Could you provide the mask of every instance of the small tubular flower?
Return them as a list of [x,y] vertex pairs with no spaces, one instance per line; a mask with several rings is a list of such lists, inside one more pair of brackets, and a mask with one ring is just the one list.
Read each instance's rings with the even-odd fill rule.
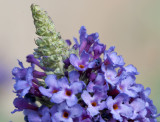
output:
[[118,83],[120,78],[118,76],[117,78],[117,73],[115,69],[113,67],[109,67],[105,68],[105,66],[103,63],[102,68],[101,66],[103,73],[104,71],[105,80],[110,84],[113,86],[114,86]]
[[39,111],[35,111],[33,110],[27,109],[24,111],[24,115],[27,117],[27,121],[32,122],[52,122],[51,119],[50,112],[49,108],[45,106],[41,106],[38,110]]
[[121,121],[123,120],[122,116],[127,117],[125,118],[129,118],[132,117],[133,113],[133,109],[132,107],[125,104],[123,103],[128,99],[127,95],[123,94],[118,94],[120,95],[116,96],[113,100],[112,97],[108,97],[106,101],[106,105],[109,110],[110,110],[112,114],[114,119]]
[[101,110],[105,108],[105,103],[103,102],[101,102],[101,98],[100,98],[97,96],[96,95],[92,97],[90,95],[87,91],[84,90],[81,96],[83,100],[88,106],[87,110],[90,114],[92,117],[98,114],[99,112],[99,110]]
[[89,54],[87,54],[84,50],[81,55],[80,60],[75,54],[71,54],[70,57],[70,62],[76,69],[80,71],[84,71],[88,68],[89,62]]
[[70,85],[66,77],[63,78],[58,81],[58,82],[61,87],[61,90],[56,93],[53,94],[51,98],[51,102],[57,103],[61,103],[66,100],[66,102],[68,106],[72,106],[76,104],[77,104],[78,100],[76,96],[76,94],[82,92],[83,84],[80,82],[75,82],[71,84]]
[[41,86],[39,88],[40,92],[45,96],[49,97],[50,99],[53,95],[53,94],[57,93],[60,89],[60,85],[59,85],[55,75],[48,75],[45,80],[45,82],[48,88],[47,89]]
[[[28,67],[25,75],[25,79],[18,79],[14,85],[14,87],[15,89],[18,93],[19,91],[21,96],[25,96],[29,91],[32,86],[33,75],[32,77],[33,73],[32,75],[33,69],[34,68],[30,67],[29,68]],[[18,74],[19,76],[19,71]],[[22,74],[24,75],[23,72]]]
[[78,104],[75,105],[71,107],[68,107],[66,103],[65,102],[61,103],[61,104],[57,106],[57,112],[55,112],[52,116],[52,122],[62,122],[60,121],[67,122],[73,122],[73,119],[77,117],[81,116],[82,113],[82,109],[80,105]]

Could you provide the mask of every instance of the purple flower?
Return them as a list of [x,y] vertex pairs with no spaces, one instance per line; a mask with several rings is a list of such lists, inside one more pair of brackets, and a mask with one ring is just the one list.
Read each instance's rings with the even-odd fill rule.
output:
[[137,67],[135,67],[131,64],[124,67],[125,71],[129,74],[127,75],[138,75],[139,74],[136,68]]
[[82,88],[83,88],[87,85],[82,81],[80,81],[79,76],[80,78],[80,74],[76,71],[74,70],[70,72],[69,73],[69,81],[71,84],[77,82],[81,83],[82,84]]
[[152,101],[149,97],[148,97],[151,92],[151,89],[149,88],[147,88],[140,93],[140,97],[141,97],[143,101],[144,99],[145,105],[145,110],[147,113],[146,112],[146,117],[148,117],[150,121],[155,121],[158,116],[159,118],[160,114],[157,114],[157,110]]
[[81,96],[83,100],[88,106],[87,111],[89,112],[92,117],[98,114],[99,112],[99,110],[103,110],[105,107],[105,102],[101,102],[102,98],[100,96],[96,95],[95,94],[92,98],[91,95],[85,90],[84,90]]
[[99,69],[102,63],[102,60],[99,58],[92,60],[89,64],[88,68],[93,69]]
[[80,46],[78,42],[77,38],[73,37],[73,39],[75,43],[73,46],[73,49],[77,50],[79,47]]
[[[15,79],[17,79],[16,83],[14,85],[15,90],[18,92],[20,92],[21,96],[24,96],[28,93],[32,86],[33,75],[32,71],[33,73],[33,67],[30,67],[26,69],[28,70],[25,72],[26,74],[25,75],[26,76],[22,78],[22,76],[24,75],[24,74],[24,73],[18,72],[16,72],[18,73],[14,75],[16,76]],[[15,70],[15,69],[16,68],[12,69]],[[23,74],[23,75],[20,75],[22,74]],[[17,77],[18,75],[18,79]],[[21,78],[23,79],[20,79]]]
[[111,96],[107,98],[106,103],[107,108],[109,109],[112,114],[114,119],[121,121],[123,120],[122,116],[123,116],[127,118],[128,118],[132,117],[133,113],[133,111],[132,107],[128,106],[129,105],[124,104],[128,98],[128,96],[124,94],[120,94],[113,99]]
[[50,98],[54,95],[53,94],[57,93],[60,89],[60,84],[59,86],[58,82],[56,78],[56,75],[48,75],[45,80],[45,82],[48,88],[47,89],[41,86],[40,85],[39,89],[42,94],[42,95],[46,96]]
[[145,110],[144,112],[145,108],[145,103],[142,99],[138,98],[136,99],[133,101],[132,101],[130,105],[133,109],[133,117],[132,115],[131,119],[135,119],[145,117],[147,113]]
[[94,81],[95,84],[100,85],[105,85],[106,83],[106,81],[103,74],[102,73],[98,73],[96,79]]
[[78,70],[81,71],[85,71],[89,66],[89,54],[84,51],[83,51],[81,55],[80,60],[75,54],[71,54],[69,59],[71,64]]
[[87,87],[87,91],[91,93],[94,93],[95,97],[96,95],[100,97],[98,98],[102,98],[100,99],[103,100],[107,98],[107,93],[106,93],[108,89],[108,85],[107,84],[103,85],[99,85],[95,84],[91,81],[90,81]]
[[142,100],[146,101],[150,98],[148,98],[151,92],[151,90],[148,86],[147,88],[142,90],[140,94],[140,98],[142,98]]
[[25,80],[26,78],[27,68],[24,68],[23,64],[21,64],[23,63],[18,60],[19,64],[21,68],[17,67],[14,67],[12,71],[12,73],[14,77],[14,78],[16,81],[19,80]]
[[82,82],[76,82],[77,78],[79,78],[79,77],[78,73],[76,78],[75,76],[76,79],[72,78],[71,75],[71,74],[75,74],[79,72],[73,71],[70,73],[70,81],[73,84],[69,84],[69,83],[66,77],[62,78],[58,80],[57,80],[55,75],[48,75],[45,80],[45,82],[48,87],[48,89],[45,88],[41,86],[42,87],[39,87],[40,92],[45,96],[49,97],[50,99],[51,97],[51,102],[58,103],[60,103],[64,101],[65,99],[67,103],[70,106],[72,106],[76,104],[77,102],[77,97],[74,95],[82,91],[83,86]]
[[73,105],[75,106],[69,107],[67,106],[66,102],[64,102],[58,105],[56,106],[58,107],[53,107],[55,108],[51,110],[55,112],[51,113],[52,115],[52,122],[63,122],[61,121],[66,122],[73,122],[73,118],[75,118],[81,116],[82,112],[82,109],[80,105],[78,104]]
[[70,85],[66,77],[63,77],[65,78],[60,78],[62,79],[58,80],[58,83],[61,88],[61,90],[60,90],[56,93],[53,94],[51,98],[51,102],[58,103],[60,103],[66,100],[66,102],[68,106],[72,106],[76,104],[78,100],[76,96],[76,94],[82,92],[83,84],[80,82],[75,82],[71,84]]
[[27,120],[30,122],[51,122],[51,120],[50,111],[48,107],[42,106],[36,111],[27,109],[24,111],[24,115],[27,116]]
[[42,78],[46,76],[46,74],[47,73],[41,72],[34,70],[33,73],[33,77],[36,78]]
[[81,116],[74,119],[75,122],[92,122],[91,117],[89,113],[89,112],[84,109],[82,109],[82,115]]
[[27,58],[27,62],[31,63],[36,65],[42,69],[44,70],[47,69],[41,66],[39,61],[34,57],[35,56],[31,54],[26,57]]
[[68,46],[70,46],[72,44],[70,40],[68,39],[66,40],[65,40]]
[[109,64],[115,66],[113,67],[122,66],[125,64],[123,59],[122,56],[118,56],[116,52],[112,52],[114,51],[114,47],[110,47],[109,50],[105,51],[104,54],[104,62],[107,66]]
[[70,72],[69,75],[69,79],[70,83],[79,82],[79,80],[80,74],[76,71],[74,70]]
[[37,110],[38,108],[38,107],[29,103],[26,99],[18,97],[19,98],[15,98],[13,102],[14,106],[18,109],[16,109],[10,113],[15,113],[17,111],[23,111],[25,109]]
[[80,44],[79,51],[80,55],[84,50],[87,52],[88,52],[92,44],[98,41],[100,40],[98,40],[99,34],[98,33],[94,33],[89,35],[86,33],[86,28],[83,26],[82,26],[79,31],[80,35]]
[[87,86],[87,90],[88,92],[97,93],[97,92],[100,93],[99,96],[101,94],[104,98],[104,100],[107,95],[106,93],[109,88],[107,83],[106,82],[106,81],[103,74],[102,73],[98,73],[96,79],[94,81],[90,81],[88,85]]
[[131,97],[136,97],[140,91],[141,92],[143,90],[143,86],[139,84],[135,84],[135,78],[130,76],[128,76],[128,77],[120,82],[119,83],[118,85],[117,83],[117,89],[122,93],[124,93]]
[[126,67],[121,67],[118,72],[118,76],[120,76],[122,80],[123,79],[124,79],[128,76],[133,76],[134,78],[134,76],[139,74],[137,71],[136,67],[134,67],[134,66],[130,64],[131,65],[124,66]]
[[95,42],[93,46],[94,58],[95,59],[99,58],[102,53],[104,53],[105,49],[106,49],[106,45],[102,44],[98,42]]
[[110,67],[112,66],[105,68],[107,67],[103,64],[101,67],[103,72],[104,72],[104,76],[107,82],[111,84],[113,86],[115,86],[119,81],[119,77],[117,77],[117,73],[115,69],[112,68],[114,67]]

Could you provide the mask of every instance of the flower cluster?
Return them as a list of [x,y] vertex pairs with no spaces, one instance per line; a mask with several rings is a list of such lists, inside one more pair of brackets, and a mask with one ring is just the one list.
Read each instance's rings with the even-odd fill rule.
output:
[[[62,56],[61,60],[56,60],[63,64],[61,65],[61,70],[58,74],[54,72],[59,66],[59,65],[52,67],[46,67],[43,64],[42,57],[50,58],[48,54],[52,54],[56,53],[56,49],[48,51],[54,51],[45,55],[41,55],[38,59],[33,55],[27,55],[27,62],[32,65],[26,69],[20,61],[19,62],[20,67],[15,67],[12,72],[14,78],[13,78],[16,82],[14,86],[15,91],[14,91],[17,95],[13,103],[16,108],[12,113],[14,113],[17,111],[24,111],[24,118],[26,122],[118,122],[129,122],[133,121],[138,122],[156,122],[156,119],[160,114],[157,114],[156,108],[153,104],[152,100],[148,97],[151,91],[150,88],[144,88],[143,85],[136,83],[136,75],[138,75],[137,69],[131,64],[126,66],[122,56],[117,54],[113,46],[106,50],[106,45],[100,43],[98,33],[87,34],[86,29],[83,25],[79,30],[80,38],[79,37],[80,43],[78,43],[78,39],[74,38],[75,44],[71,45],[71,41],[66,39],[67,48],[65,45],[67,52],[65,52],[66,56]],[[43,50],[47,50],[47,46],[43,46]],[[47,59],[45,64],[49,63],[51,60]],[[51,31],[47,31],[50,37]],[[41,71],[36,70],[38,66]],[[39,30],[39,35],[43,35]],[[46,45],[50,45],[49,49],[51,47],[51,43]],[[33,8],[38,6],[32,5]],[[38,11],[42,11],[40,8]],[[49,64],[46,66],[50,66]]]

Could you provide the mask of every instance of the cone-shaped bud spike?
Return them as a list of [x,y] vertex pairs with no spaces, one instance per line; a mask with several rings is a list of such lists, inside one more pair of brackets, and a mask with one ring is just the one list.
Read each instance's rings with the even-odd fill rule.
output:
[[53,34],[56,34],[55,27],[55,26],[51,19],[44,10],[41,9],[38,5],[32,4],[31,7],[32,14],[34,21],[34,22],[36,29],[36,34],[40,36],[53,36]]
[[34,50],[34,56],[37,58],[41,58],[41,60],[40,64],[44,67],[46,67],[47,71],[52,71],[60,73],[64,72],[63,71],[63,67],[61,63],[67,56],[68,51],[68,47],[65,41],[61,39],[60,34],[55,30],[55,26],[51,19],[44,10],[41,9],[38,5],[32,4],[31,7],[32,14],[34,21],[34,22],[36,29],[36,34],[40,37],[35,41],[37,46],[39,46],[35,49]]

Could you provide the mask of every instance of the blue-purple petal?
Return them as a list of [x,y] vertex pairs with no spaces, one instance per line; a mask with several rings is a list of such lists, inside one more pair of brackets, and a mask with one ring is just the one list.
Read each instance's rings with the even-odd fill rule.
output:
[[83,110],[81,106],[78,104],[74,105],[73,108],[72,106],[70,110],[71,112],[71,117],[73,118],[78,117],[82,115],[82,110]]
[[65,100],[64,95],[64,91],[60,91],[58,92],[53,94],[51,98],[51,102],[56,103],[60,103],[64,101]]
[[77,104],[78,100],[76,96],[75,95],[71,95],[67,100],[66,98],[66,102],[69,107],[73,106],[73,105]]
[[76,82],[72,83],[72,85],[70,87],[72,90],[74,94],[76,94],[82,92],[83,84],[80,82]]
[[58,86],[64,89],[64,88],[68,88],[69,87],[68,83],[69,83],[67,78],[65,77],[64,77],[58,80]]
[[45,80],[46,85],[50,87],[57,87],[57,82],[56,75],[48,75]]
[[69,75],[69,81],[72,83],[78,81],[79,81],[80,74],[76,71],[75,72],[74,70],[70,72]]
[[41,86],[40,85],[39,90],[42,94],[42,95],[46,96],[50,98],[52,95],[52,89],[47,89]]
[[80,58],[82,62],[88,62],[89,60],[89,56],[90,58],[89,54],[84,51],[83,51]]
[[21,90],[26,88],[30,86],[27,81],[23,80],[18,80],[14,86],[15,90]]
[[84,90],[81,96],[81,97],[86,104],[90,104],[91,98],[90,94],[85,90]]
[[71,54],[69,59],[71,64],[74,66],[77,66],[78,68],[78,64],[79,60],[78,58],[75,54]]

